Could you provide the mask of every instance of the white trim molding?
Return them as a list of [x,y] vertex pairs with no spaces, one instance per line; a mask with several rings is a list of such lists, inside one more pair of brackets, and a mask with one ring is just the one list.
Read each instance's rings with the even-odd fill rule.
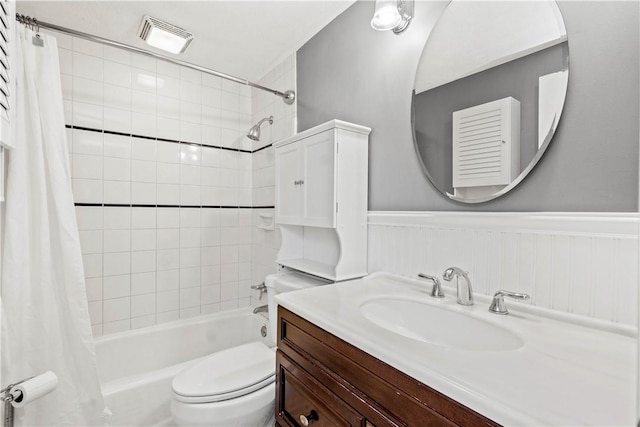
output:
[[478,229],[508,232],[579,235],[584,236],[605,236],[637,239],[639,234],[640,215],[636,213],[587,213],[575,212],[571,213],[515,212],[417,212],[400,211],[370,211],[368,215],[368,225],[383,225],[461,229]]
[[639,268],[638,213],[487,213],[465,212],[369,212],[368,272],[386,271],[415,278],[419,272],[440,276],[447,267],[457,266],[468,271],[473,284],[474,292],[489,295],[500,289],[529,293],[532,299],[527,304],[624,325],[637,327]]

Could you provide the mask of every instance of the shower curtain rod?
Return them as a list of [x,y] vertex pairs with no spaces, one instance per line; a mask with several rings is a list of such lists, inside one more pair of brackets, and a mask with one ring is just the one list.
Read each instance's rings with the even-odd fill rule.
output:
[[117,48],[144,55],[196,70],[208,74],[271,93],[282,98],[286,104],[291,105],[295,99],[295,91],[289,90],[283,92],[273,89],[224,73],[194,64],[125,44],[101,37],[86,33],[38,20],[35,18],[20,14],[16,14],[16,20],[23,24],[37,29],[41,28],[48,29]]

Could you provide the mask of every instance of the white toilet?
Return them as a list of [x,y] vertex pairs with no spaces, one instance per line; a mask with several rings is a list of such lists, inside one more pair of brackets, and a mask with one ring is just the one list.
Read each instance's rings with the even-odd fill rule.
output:
[[260,341],[242,345],[218,352],[190,366],[175,376],[172,383],[173,394],[171,411],[177,426],[274,426],[275,380],[275,349],[277,314],[274,298],[276,294],[325,284],[326,282],[295,272],[284,272],[267,276],[266,281],[269,310],[269,328],[268,335],[271,348]]

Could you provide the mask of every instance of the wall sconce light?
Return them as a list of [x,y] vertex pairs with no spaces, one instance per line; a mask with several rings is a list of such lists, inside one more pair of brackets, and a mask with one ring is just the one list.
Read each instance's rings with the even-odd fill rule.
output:
[[414,6],[414,0],[376,0],[374,16],[371,21],[372,28],[379,31],[384,31],[391,30],[396,34],[402,33],[408,27],[413,16]]

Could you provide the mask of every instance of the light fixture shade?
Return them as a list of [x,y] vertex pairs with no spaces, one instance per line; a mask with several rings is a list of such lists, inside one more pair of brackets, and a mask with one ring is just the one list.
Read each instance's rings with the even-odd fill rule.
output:
[[175,54],[184,52],[187,47],[194,38],[193,34],[181,28],[145,14],[141,25],[139,33],[140,38],[144,40],[151,46]]
[[398,10],[398,4],[397,0],[376,0],[374,16],[371,21],[372,28],[376,30],[383,31],[391,30],[400,24],[402,18]]
[[383,31],[392,30],[395,34],[399,34],[406,30],[410,23],[413,17],[414,4],[414,0],[376,0],[374,15],[371,21],[372,28],[376,30]]

